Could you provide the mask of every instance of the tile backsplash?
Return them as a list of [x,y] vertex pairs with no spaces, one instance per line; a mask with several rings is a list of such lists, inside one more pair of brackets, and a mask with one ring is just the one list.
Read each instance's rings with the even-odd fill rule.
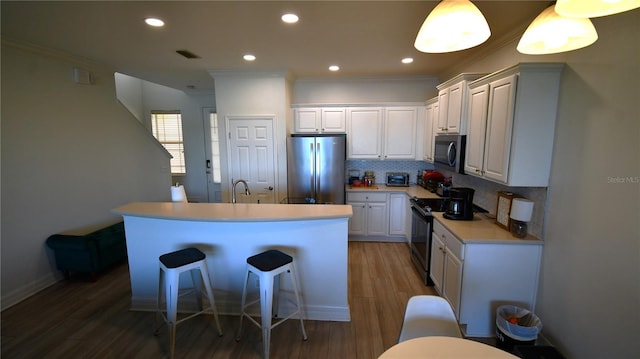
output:
[[474,198],[474,204],[478,205],[493,214],[495,214],[497,207],[497,191],[505,191],[515,193],[534,202],[534,207],[531,221],[528,224],[528,232],[533,235],[542,239],[543,228],[544,224],[544,216],[547,192],[547,187],[510,187],[469,175],[465,175],[453,173],[447,173],[443,171],[444,176],[453,176],[453,187],[469,187],[475,189]]
[[[469,187],[475,189],[474,198],[474,204],[483,208],[493,214],[496,212],[497,200],[497,191],[504,191],[512,192],[535,202],[532,218],[528,225],[528,232],[533,235],[542,239],[547,191],[547,187],[510,187],[482,179],[469,175],[464,175],[446,171],[441,171],[445,176],[453,178],[453,187]],[[410,182],[416,184],[418,170],[429,169],[434,169],[433,164],[423,161],[403,161],[347,160],[345,164],[346,176],[349,176],[349,170],[354,169],[360,171],[360,176],[363,176],[364,171],[374,171],[376,179],[380,183],[385,183],[385,172],[408,172],[410,175]]]
[[433,164],[422,161],[390,161],[368,160],[347,160],[345,164],[346,176],[345,182],[348,180],[349,170],[359,170],[361,178],[363,176],[365,171],[374,171],[376,182],[381,183],[385,183],[386,172],[408,172],[410,175],[410,183],[415,184],[417,179],[417,173],[419,170],[430,169],[434,169]]

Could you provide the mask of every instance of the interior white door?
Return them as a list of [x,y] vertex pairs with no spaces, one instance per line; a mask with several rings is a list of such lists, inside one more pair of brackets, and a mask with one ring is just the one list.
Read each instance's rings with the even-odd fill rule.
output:
[[218,129],[220,128],[215,109],[206,106],[203,110],[203,125],[204,133],[205,155],[205,170],[207,186],[207,202],[222,202],[222,195],[220,165],[220,149],[219,147],[221,138],[219,136]]
[[246,181],[252,195],[245,195],[244,186],[240,183],[236,189],[237,203],[276,203],[275,188],[275,174],[274,131],[273,127],[275,119],[271,117],[241,117],[227,116],[228,140],[228,160],[231,183],[237,180],[242,179]]

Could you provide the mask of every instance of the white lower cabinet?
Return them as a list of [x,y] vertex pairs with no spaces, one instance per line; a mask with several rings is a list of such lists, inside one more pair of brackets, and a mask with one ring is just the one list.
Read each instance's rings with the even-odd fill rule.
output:
[[396,241],[399,237],[407,241],[410,230],[409,204],[408,198],[405,192],[357,191],[359,192],[347,192],[346,197],[346,203],[352,205],[353,211],[353,215],[349,222],[349,235],[356,236],[364,236],[369,237],[365,240]]
[[497,307],[504,304],[512,304],[530,309],[534,309],[537,289],[542,249],[542,243],[530,244],[523,241],[460,240],[454,233],[446,228],[437,220],[434,220],[431,264],[430,273],[436,289],[452,306],[464,335],[475,337],[491,337],[495,335],[495,315]]
[[434,283],[435,288],[451,305],[458,319],[459,319],[460,290],[462,278],[463,256],[464,246],[459,240],[438,222],[434,221],[433,231],[432,252],[432,258],[431,262],[430,275]]
[[407,225],[406,221],[407,209],[407,195],[404,193],[389,193],[388,207],[389,209],[389,222],[388,235],[393,236],[407,236]]
[[356,193],[347,193],[347,204],[352,205],[353,211],[353,215],[349,222],[349,234],[354,235],[377,236],[386,236],[388,219],[387,208],[387,193],[371,192],[358,192]]

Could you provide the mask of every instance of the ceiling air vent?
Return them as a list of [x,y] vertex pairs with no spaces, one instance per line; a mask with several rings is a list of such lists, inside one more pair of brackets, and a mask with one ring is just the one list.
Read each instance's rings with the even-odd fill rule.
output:
[[187,50],[177,50],[176,52],[181,55],[188,59],[193,59],[200,58],[199,56]]

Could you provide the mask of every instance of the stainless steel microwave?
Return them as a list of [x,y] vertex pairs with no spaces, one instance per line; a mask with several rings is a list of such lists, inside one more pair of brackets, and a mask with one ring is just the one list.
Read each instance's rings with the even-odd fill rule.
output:
[[435,135],[434,156],[434,164],[437,169],[442,169],[459,173],[464,174],[464,168],[466,145],[466,135]]

